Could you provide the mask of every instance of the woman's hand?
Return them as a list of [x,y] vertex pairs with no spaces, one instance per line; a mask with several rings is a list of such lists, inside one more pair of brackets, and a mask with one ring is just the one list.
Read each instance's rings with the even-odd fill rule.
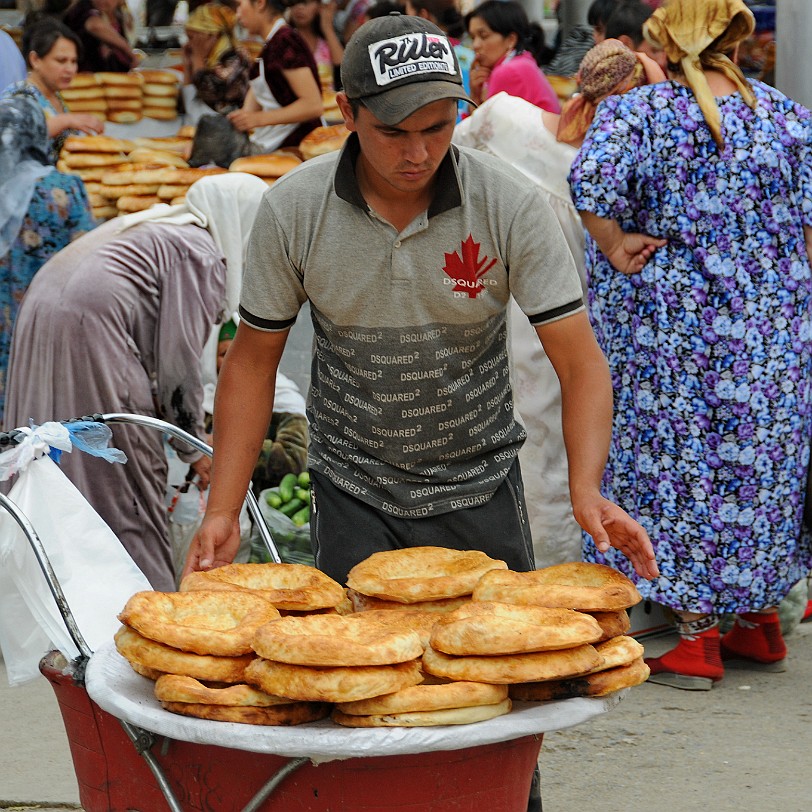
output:
[[326,3],[322,0],[319,11],[319,15],[322,31],[324,32],[333,27],[336,10],[337,10],[336,3],[332,1]]
[[228,112],[227,117],[234,127],[241,132],[247,132],[257,127],[262,126],[263,111],[250,111],[243,109]]
[[90,135],[100,134],[104,132],[104,121],[89,113],[71,113],[71,128],[75,129]]
[[613,267],[627,275],[633,275],[641,272],[655,251],[666,244],[666,240],[658,239],[642,233],[624,233],[622,237],[606,255]]
[[480,104],[484,101],[485,87],[491,73],[491,69],[480,65],[475,58],[470,71],[470,80],[471,98],[476,104]]
[[657,249],[666,245],[667,240],[640,233],[625,233],[616,221],[600,217],[590,212],[580,212],[583,223],[600,249],[612,265],[621,272],[630,275],[640,273],[653,254]]

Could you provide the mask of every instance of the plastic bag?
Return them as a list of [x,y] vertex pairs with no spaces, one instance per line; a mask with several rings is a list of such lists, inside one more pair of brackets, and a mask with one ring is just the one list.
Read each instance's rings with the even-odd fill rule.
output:
[[[48,456],[33,460],[22,472],[8,496],[27,518],[40,538],[78,628],[91,650],[110,640],[120,624],[116,616],[133,593],[151,589],[150,584],[116,537],[83,496]],[[55,647],[69,660],[75,659],[79,652],[66,627],[30,544],[14,519],[6,511],[0,511],[0,642],[10,685],[18,685],[39,677],[38,660]]]
[[[310,528],[309,523],[298,527],[285,515],[269,506],[266,500],[266,496],[269,491],[278,491],[278,487],[262,490],[257,498],[261,515],[270,531],[274,542],[282,560],[287,563],[301,563],[313,566],[314,562],[310,537]],[[261,563],[271,560],[269,553],[257,535],[252,546],[252,559]]]

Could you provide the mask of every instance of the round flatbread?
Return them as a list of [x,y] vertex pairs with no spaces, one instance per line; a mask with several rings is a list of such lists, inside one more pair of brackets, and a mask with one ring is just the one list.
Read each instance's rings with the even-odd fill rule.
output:
[[182,155],[189,148],[192,143],[192,139],[186,137],[174,136],[158,137],[154,138],[136,137],[133,140],[135,146],[159,150],[175,152]]
[[463,681],[453,681],[436,684],[422,684],[408,687],[392,693],[359,701],[340,703],[336,709],[347,715],[373,715],[418,712],[496,704],[505,700],[508,696],[508,689],[506,685],[497,685]]
[[66,102],[70,112],[99,112],[104,113],[107,109],[107,102],[105,98],[85,98],[83,99],[76,99]]
[[75,74],[71,81],[68,89],[77,89],[82,88],[95,87],[99,85],[99,83],[94,73],[86,72],[80,72]]
[[636,660],[642,658],[644,653],[644,647],[637,640],[630,636],[622,635],[594,645],[603,660],[600,666],[592,670],[596,672],[630,664]]
[[439,547],[423,546],[377,552],[355,565],[348,574],[347,584],[349,588],[366,595],[404,603],[451,598],[470,595],[481,577],[490,570],[508,569],[504,561],[494,560],[481,551],[462,551]]
[[81,168],[110,167],[122,164],[127,162],[127,157],[121,153],[99,152],[76,152],[63,150],[60,154],[60,159],[64,161],[66,165],[72,168]]
[[383,627],[393,629],[408,629],[418,633],[423,649],[428,646],[432,630],[440,615],[436,612],[414,609],[411,605],[397,604],[398,609],[374,610],[368,610],[362,613],[354,613],[350,617],[357,617],[362,614],[368,619]]
[[287,664],[258,658],[245,670],[245,681],[256,685],[265,692],[304,701],[345,702],[359,700],[390,693],[421,682],[422,677],[419,660],[394,665],[321,668]]
[[175,152],[164,150],[154,150],[141,147],[137,147],[130,152],[129,157],[132,162],[137,163],[153,163],[182,168],[188,168],[188,165],[182,157]]
[[143,95],[141,86],[137,85],[107,85],[103,87],[105,99],[133,100],[141,100]]
[[433,648],[446,654],[463,655],[501,655],[572,648],[579,645],[596,642],[603,635],[600,626],[591,616],[571,610],[531,606],[515,606],[501,603],[471,601],[465,606],[439,617],[433,628],[430,641]]
[[136,71],[141,77],[145,85],[149,84],[170,85],[177,85],[180,79],[177,73],[173,71],[156,69],[141,69]]
[[[374,610],[396,610],[401,611],[405,608],[402,602],[385,600],[366,595],[347,588],[346,592],[354,612],[360,612]],[[408,609],[422,612],[443,613],[450,612],[470,602],[470,594],[465,596],[427,601],[421,601],[408,604]]]
[[165,701],[243,707],[268,707],[291,703],[296,700],[267,694],[247,684],[236,684],[217,687],[209,686],[191,677],[186,676],[166,674],[157,679],[155,687],[155,695],[161,702]]
[[61,91],[62,99],[67,102],[69,106],[74,101],[79,101],[89,99],[101,99],[105,98],[104,87],[95,84],[91,86],[79,87],[71,87]]
[[111,219],[119,215],[119,210],[113,205],[108,206],[97,206],[92,207],[91,212],[97,221],[102,221]]
[[598,611],[617,611],[631,607],[640,601],[641,597],[632,581],[613,568],[599,564],[583,562],[568,562],[528,572],[490,572],[481,579],[473,593],[475,600],[495,601],[517,604],[575,609],[583,612]]
[[154,195],[158,194],[159,184],[140,184],[118,185],[107,185],[102,182],[99,194],[108,199],[115,200],[122,196],[133,196]]
[[511,700],[507,698],[496,704],[449,709],[398,713],[394,714],[357,716],[344,713],[337,709],[333,709],[332,720],[336,723],[343,726],[361,728],[384,727],[421,727],[470,724],[485,721],[509,713],[512,707]]
[[143,82],[142,76],[138,73],[134,72],[95,72],[95,78],[98,84],[116,86],[129,86],[140,87]]
[[117,200],[116,204],[119,212],[131,213],[145,210],[162,202],[160,198],[156,195],[130,195],[126,196],[120,196]]
[[129,153],[135,146],[133,141],[98,135],[67,136],[63,145],[63,149],[72,153],[111,153],[115,154],[124,153]]
[[171,98],[173,102],[177,99],[178,93],[177,84],[146,82],[143,86],[143,93],[145,97],[162,98]]
[[503,684],[566,678],[588,673],[601,664],[602,658],[592,645],[585,644],[574,648],[513,655],[479,656],[455,656],[443,654],[430,647],[426,649],[423,658],[423,669],[428,673],[448,679]]
[[621,666],[566,680],[518,684],[510,685],[509,690],[511,698],[516,701],[550,701],[578,697],[590,697],[605,696],[616,691],[635,686],[647,681],[650,670],[641,657],[628,665]]
[[264,625],[256,631],[252,641],[254,651],[262,657],[285,663],[312,666],[362,666],[383,665],[413,661],[423,654],[423,646],[417,633],[408,629],[399,630],[380,623],[368,613],[344,616],[331,614],[286,617]]
[[590,612],[591,616],[596,620],[601,627],[603,633],[600,642],[616,636],[626,634],[631,628],[630,619],[627,610],[620,610],[612,612]]
[[163,200],[170,200],[178,196],[184,196],[188,192],[189,186],[188,184],[163,184],[156,188],[156,194]]
[[114,636],[116,647],[120,654],[131,663],[164,673],[190,676],[200,680],[231,683],[245,683],[245,669],[256,658],[252,655],[245,655],[237,657],[225,657],[195,654],[178,650],[144,637],[126,626],[122,626]]
[[330,715],[331,705],[324,703],[299,702],[269,707],[233,706],[172,702],[161,702],[163,708],[169,712],[208,720],[270,726],[292,726],[320,720]]
[[175,106],[171,107],[166,107],[148,106],[145,104],[142,111],[144,117],[159,120],[172,120],[176,118],[178,114]]
[[143,107],[143,102],[139,99],[107,99],[107,107],[108,113],[113,112],[128,111],[140,113]]
[[256,590],[279,610],[309,611],[337,606],[344,599],[344,592],[340,584],[313,567],[301,564],[229,564],[228,565],[204,572],[189,573],[180,584],[181,591],[200,589],[223,589]]
[[239,171],[265,178],[278,178],[301,164],[301,160],[290,153],[270,153],[268,154],[254,155],[237,158],[229,166],[229,171]]
[[114,123],[134,123],[141,120],[142,116],[141,111],[130,110],[109,110],[107,116],[107,120]]
[[236,656],[252,653],[251,641],[261,627],[279,618],[279,613],[268,601],[259,596],[247,593],[217,591],[173,592],[143,591],[135,594],[128,600],[118,619],[144,636],[182,651],[221,656]]
[[344,124],[316,127],[303,138],[298,146],[303,158],[307,160],[320,155],[339,150],[343,145],[349,136],[349,132]]

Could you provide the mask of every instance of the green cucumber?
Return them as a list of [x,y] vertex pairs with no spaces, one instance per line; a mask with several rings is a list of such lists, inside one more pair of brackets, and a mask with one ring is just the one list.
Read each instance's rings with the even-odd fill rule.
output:
[[295,526],[300,527],[308,523],[310,518],[310,507],[307,505],[289,517]]
[[278,509],[282,503],[282,499],[278,492],[274,491],[268,491],[265,498],[267,505],[273,508]]
[[306,506],[304,501],[294,498],[278,507],[278,511],[289,517]]
[[309,505],[311,499],[310,490],[305,488],[299,487],[294,488],[294,497],[300,499],[304,502]]
[[290,473],[284,476],[281,480],[278,487],[280,496],[283,504],[287,503],[293,499],[293,492],[297,482],[297,475]]
[[311,482],[311,478],[309,473],[306,469],[299,474],[297,478],[297,482],[299,486],[305,488],[309,488]]

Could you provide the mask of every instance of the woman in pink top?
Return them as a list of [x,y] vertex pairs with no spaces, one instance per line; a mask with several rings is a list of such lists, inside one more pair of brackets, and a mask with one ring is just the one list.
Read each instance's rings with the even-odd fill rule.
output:
[[555,92],[539,66],[546,53],[543,29],[536,23],[530,23],[522,6],[515,0],[486,0],[466,15],[466,24],[476,56],[471,71],[471,98],[478,104],[502,90],[512,96],[520,97],[542,109],[555,113],[560,112],[560,103]]

